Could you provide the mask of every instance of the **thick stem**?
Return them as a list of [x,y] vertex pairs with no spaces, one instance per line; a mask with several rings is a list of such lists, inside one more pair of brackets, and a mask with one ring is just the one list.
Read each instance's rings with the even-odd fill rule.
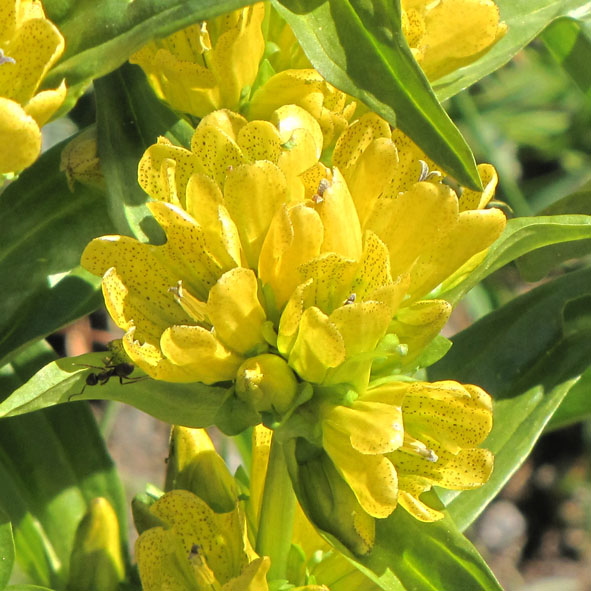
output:
[[282,579],[286,578],[287,563],[291,542],[296,502],[295,496],[287,469],[283,449],[274,437],[271,444],[268,466],[263,495],[256,546],[257,553],[262,556],[270,556],[271,564],[267,580]]

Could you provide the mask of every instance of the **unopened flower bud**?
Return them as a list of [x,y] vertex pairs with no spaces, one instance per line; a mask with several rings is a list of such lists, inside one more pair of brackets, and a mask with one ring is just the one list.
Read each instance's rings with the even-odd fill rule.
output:
[[272,354],[263,354],[246,360],[238,369],[236,383],[236,392],[239,398],[249,402],[259,411],[269,411],[274,410],[283,414],[290,406],[297,392],[297,381],[293,372],[283,358]]
[[97,589],[104,591],[114,591],[119,588],[119,583],[125,579],[125,569],[121,549],[119,525],[117,516],[111,505],[105,498],[100,497],[93,500],[77,529],[70,559],[70,570],[68,588],[80,591],[93,591]]
[[325,452],[308,444],[305,440],[300,439],[288,447],[288,464],[294,487],[298,493],[298,500],[311,521],[320,529],[334,536],[357,555],[367,554],[373,546],[375,535],[375,520],[360,505],[351,489],[337,471],[333,463]]
[[171,433],[170,450],[167,468],[166,490],[181,489],[191,491],[202,499],[217,513],[225,513],[235,509],[237,501],[237,487],[234,479],[228,470],[223,460],[217,453],[205,429],[192,429],[178,426],[174,426]]

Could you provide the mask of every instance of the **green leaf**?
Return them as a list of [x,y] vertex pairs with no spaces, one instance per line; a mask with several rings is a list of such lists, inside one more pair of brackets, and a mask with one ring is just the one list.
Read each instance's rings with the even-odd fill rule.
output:
[[26,585],[12,585],[6,588],[6,591],[55,591],[47,587],[43,587],[35,585],[30,585],[24,584]]
[[[35,583],[64,588],[75,531],[91,500],[100,496],[107,498],[117,513],[119,523],[122,552],[127,556],[126,503],[122,488],[88,405],[79,403],[50,409],[20,417],[0,419],[0,508],[8,514],[14,526],[16,557],[22,571],[28,574]],[[12,383],[31,371],[36,353],[39,363],[46,359],[46,349],[37,345],[13,360]],[[12,385],[9,380],[1,379],[0,399],[6,394],[4,387]],[[8,369],[3,368],[4,379]]]
[[340,89],[361,100],[371,109],[405,132],[432,158],[463,185],[478,188],[480,181],[473,156],[467,144],[434,95],[427,80],[412,56],[401,30],[400,3],[380,0],[369,3],[362,0],[322,0],[311,2],[300,0],[276,0],[272,3],[291,26],[308,57],[323,77]]
[[49,334],[98,307],[100,303],[99,280],[78,268],[80,255],[85,245],[96,236],[112,232],[113,228],[106,211],[104,194],[97,189],[77,183],[73,193],[68,187],[65,175],[60,169],[61,152],[67,142],[63,142],[47,152],[0,195],[0,211],[2,215],[2,245],[0,249],[0,283],[2,287],[2,306],[0,312],[0,366],[4,363],[13,352],[36,340]]
[[554,20],[563,16],[571,16],[575,18],[583,18],[589,11],[589,4],[587,0],[495,0],[500,9],[501,19],[508,25],[508,31],[502,39],[478,60],[467,66],[449,74],[435,81],[433,87],[440,100],[444,100],[456,94],[502,66],[535,38]]
[[15,550],[11,524],[8,517],[4,512],[0,510],[0,591],[4,589],[8,583],[14,564],[14,558]]
[[104,384],[87,385],[86,378],[91,374],[96,375],[114,366],[105,366],[105,353],[92,353],[76,357],[57,360],[45,366],[25,384],[0,404],[0,417],[13,417],[73,400],[117,400],[133,406],[165,422],[196,428],[206,427],[217,423],[226,433],[234,434],[259,421],[258,414],[248,410],[246,406],[233,396],[231,389],[209,386],[199,383],[178,384],[149,379],[135,380],[134,374],[120,382],[114,372]]
[[[591,227],[588,232],[573,233],[572,240],[539,248],[517,259],[516,263],[523,278],[527,281],[537,281],[543,278],[554,268],[565,261],[581,257],[591,253]],[[591,184],[588,183],[585,187],[553,204],[542,212],[544,215],[581,214],[591,215]]]
[[462,535],[449,517],[433,523],[422,523],[401,508],[397,508],[387,519],[376,519],[376,537],[375,546],[369,554],[355,560],[383,579],[373,580],[387,589],[399,589],[391,584],[384,585],[384,575],[390,569],[406,590],[437,591],[444,589],[459,589],[498,590],[502,589],[483,559],[469,541]]
[[449,282],[445,283],[436,291],[436,296],[444,298],[453,304],[457,303],[466,293],[486,277],[498,269],[520,257],[535,250],[546,246],[579,240],[583,241],[591,237],[591,216],[579,215],[559,215],[518,218],[509,220],[503,234],[490,248],[482,263],[472,272],[468,275],[454,278]]
[[200,20],[213,17],[251,3],[247,0],[135,0],[131,2],[125,0],[44,0],[44,6],[48,16],[59,28],[66,40],[66,51],[58,65],[52,69],[44,84],[46,88],[56,87],[65,77],[68,87],[67,108],[71,107],[92,80],[105,75],[119,67],[136,51],[151,40],[169,35]]
[[127,64],[94,84],[97,104],[97,127],[99,155],[107,186],[108,206],[111,217],[115,222],[118,234],[133,234],[140,239],[164,242],[164,234],[145,205],[149,197],[140,187],[137,180],[138,164],[145,150],[162,135],[179,145],[188,145],[193,131],[192,127],[177,116],[156,98],[140,67]]
[[481,386],[491,394],[495,400],[493,429],[484,445],[496,453],[495,469],[489,483],[477,490],[464,492],[442,491],[440,495],[461,530],[471,523],[525,459],[554,412],[578,378],[591,364],[591,269],[585,269],[565,276],[543,285],[515,299],[500,309],[488,315],[453,338],[454,345],[447,356],[428,370],[429,380],[452,379]]
[[552,55],[562,66],[587,96],[591,98],[591,71],[588,66],[591,61],[591,39],[588,33],[577,20],[570,18],[562,18],[555,21],[542,33],[541,38]]
[[569,390],[561,405],[553,415],[547,426],[547,430],[551,430],[563,427],[579,421],[591,418],[591,368],[589,368],[582,375],[578,382]]

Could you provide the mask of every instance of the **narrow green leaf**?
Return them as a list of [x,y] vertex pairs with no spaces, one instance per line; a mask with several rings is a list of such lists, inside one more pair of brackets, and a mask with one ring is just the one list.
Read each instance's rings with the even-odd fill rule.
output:
[[0,282],[2,286],[2,307],[0,311],[0,366],[4,363],[12,352],[35,340],[54,332],[66,324],[95,309],[100,303],[99,280],[78,268],[80,255],[85,245],[94,237],[112,232],[113,228],[106,211],[104,194],[100,190],[76,183],[74,193],[68,187],[64,173],[60,171],[60,157],[67,140],[49,150],[0,195],[0,211],[2,215],[2,244],[0,248]]
[[[523,278],[527,281],[537,281],[543,278],[554,268],[565,261],[581,257],[591,253],[591,227],[588,233],[573,233],[572,240],[548,245],[537,249],[517,259],[516,263]],[[587,184],[585,187],[553,204],[542,212],[543,215],[582,214],[591,216],[591,184]]]
[[556,429],[584,420],[591,418],[591,368],[588,368],[582,375],[578,382],[569,390],[561,405],[553,415],[547,426],[548,430]]
[[433,523],[424,523],[417,520],[402,508],[397,508],[389,518],[376,520],[376,538],[375,545],[369,555],[354,559],[380,578],[374,580],[385,589],[399,589],[390,583],[384,586],[384,574],[391,571],[406,590],[437,591],[444,589],[476,589],[480,591],[491,590],[500,591],[501,587],[481,556],[469,541],[462,535],[449,517]]
[[441,297],[455,304],[471,289],[486,277],[498,269],[524,255],[535,250],[546,246],[579,240],[585,240],[591,238],[591,216],[579,215],[559,215],[518,218],[509,220],[503,234],[490,248],[483,262],[469,275],[455,279],[451,283],[443,284],[437,292],[437,297]]
[[578,21],[571,18],[562,18],[555,21],[542,33],[541,38],[552,55],[562,66],[580,88],[587,96],[591,97],[591,71],[589,67],[591,60],[591,39]]
[[216,424],[227,433],[234,434],[259,421],[259,416],[233,396],[231,390],[197,383],[179,384],[147,379],[135,380],[133,375],[121,381],[113,374],[104,384],[86,385],[86,379],[90,374],[99,375],[105,368],[105,353],[93,353],[71,358],[57,360],[44,367],[25,384],[0,404],[0,417],[13,417],[69,401],[101,399],[125,402],[165,422],[196,428],[205,427]]
[[4,589],[8,583],[14,564],[14,558],[15,550],[11,524],[9,518],[4,512],[0,510],[0,591]]
[[361,100],[370,108],[406,133],[432,158],[463,185],[477,188],[481,185],[473,156],[467,144],[434,95],[427,80],[412,56],[401,30],[400,3],[381,0],[369,3],[361,0],[323,0],[312,2],[301,0],[274,0],[273,4],[293,29],[306,54],[322,76],[341,90]]
[[543,285],[517,298],[479,321],[453,338],[453,347],[444,358],[428,370],[429,380],[453,379],[465,383],[474,383],[488,391],[495,399],[495,422],[492,432],[484,445],[496,453],[495,469],[490,482],[479,490],[462,492],[442,491],[441,496],[459,527],[463,529],[472,522],[524,460],[553,414],[578,378],[591,364],[591,269],[585,269],[565,276]]
[[6,591],[55,591],[55,590],[45,587],[34,585],[29,585],[25,584],[23,585],[12,585],[6,588]]
[[106,180],[109,212],[116,225],[118,233],[135,235],[139,238],[163,242],[164,234],[145,205],[149,197],[140,187],[137,180],[138,164],[144,152],[150,145],[155,144],[159,136],[165,136],[175,143],[188,145],[193,131],[189,124],[181,120],[155,96],[140,68],[127,64],[109,75],[96,81],[95,90],[97,105],[97,128],[99,153]]
[[246,0],[135,0],[131,2],[124,0],[44,0],[44,6],[50,19],[56,24],[66,39],[66,51],[58,65],[53,68],[45,82],[47,88],[56,87],[65,77],[68,87],[68,98],[66,108],[71,107],[92,80],[105,75],[122,65],[131,55],[149,41],[166,36],[197,21],[213,17],[253,2]]
[[590,7],[588,0],[494,0],[500,9],[501,19],[508,25],[508,30],[505,36],[489,51],[476,61],[435,81],[433,87],[440,100],[444,100],[456,94],[502,66],[535,38],[554,20],[563,16],[571,16],[575,18],[583,18],[589,15]]

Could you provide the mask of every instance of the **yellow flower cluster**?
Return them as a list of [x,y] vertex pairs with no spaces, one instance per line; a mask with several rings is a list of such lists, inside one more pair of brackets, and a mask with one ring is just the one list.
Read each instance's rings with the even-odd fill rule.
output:
[[[318,428],[294,437],[319,450],[311,455],[343,496],[363,540],[350,544],[365,553],[373,542],[373,519],[388,517],[399,503],[419,520],[432,521],[443,516],[418,498],[433,485],[454,489],[471,489],[486,482],[492,469],[492,454],[477,447],[488,435],[492,422],[491,398],[477,386],[447,382],[400,381],[400,372],[416,370],[415,360],[446,322],[452,306],[433,295],[437,287],[472,269],[505,228],[505,215],[489,205],[498,179],[492,165],[478,166],[484,191],[452,190],[440,169],[408,137],[371,112],[354,119],[355,104],[310,69],[287,68],[272,76],[249,97],[263,49],[261,4],[186,30],[141,51],[134,59],[144,67],[158,93],[174,107],[202,118],[187,149],[162,138],[146,151],[139,165],[138,182],[153,200],[147,205],[166,235],[165,245],[144,244],[125,236],[106,236],[89,243],[81,259],[84,267],[103,278],[103,290],[109,314],[124,331],[123,345],[132,361],[153,378],[173,382],[234,383],[234,393],[258,411],[280,421],[300,412]],[[486,0],[465,0],[462,5],[477,5],[472,26],[488,31],[478,46],[463,39],[452,61],[452,43],[439,32],[459,2],[409,2],[404,3],[405,32],[429,76],[445,73],[437,58],[445,52],[444,64],[464,64],[497,40],[503,31],[495,4]],[[339,518],[316,512],[315,522],[338,537],[346,529],[330,529]],[[177,529],[176,508],[164,517]],[[311,393],[303,407],[299,395],[304,387]]]
[[41,147],[41,127],[47,122],[64,101],[67,90],[63,82],[57,89],[38,92],[39,86],[49,70],[62,54],[64,47],[64,39],[58,30],[45,16],[41,2],[37,0],[0,0],[0,174],[17,172],[31,165],[38,157]]

